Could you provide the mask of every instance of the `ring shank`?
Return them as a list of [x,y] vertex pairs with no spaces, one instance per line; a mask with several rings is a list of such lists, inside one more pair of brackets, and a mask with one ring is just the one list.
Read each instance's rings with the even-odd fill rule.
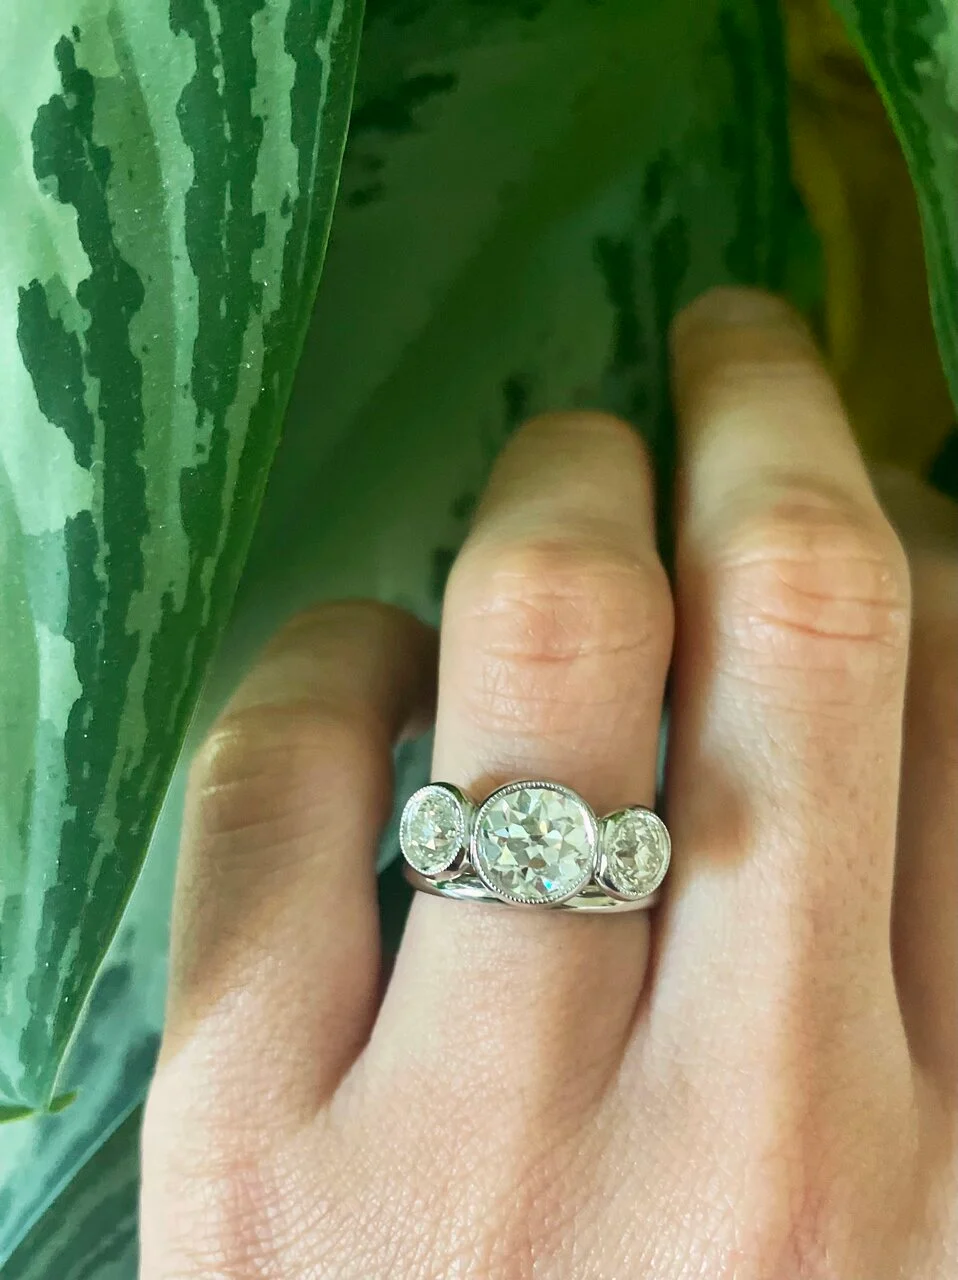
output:
[[[406,879],[416,889],[429,894],[458,900],[522,907],[527,906],[542,910],[542,904],[524,904],[507,902],[491,893],[477,876],[465,874],[446,880],[432,880],[422,875],[404,860],[403,871]],[[655,906],[660,896],[659,889],[641,899],[621,900],[608,895],[597,884],[590,882],[582,891],[570,898],[547,906],[551,910],[569,910],[592,913],[607,913],[646,910]]]

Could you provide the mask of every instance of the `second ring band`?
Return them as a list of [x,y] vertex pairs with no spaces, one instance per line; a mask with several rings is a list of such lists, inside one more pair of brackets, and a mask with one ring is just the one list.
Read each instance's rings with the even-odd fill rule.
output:
[[545,780],[521,780],[499,788],[478,805],[455,785],[434,782],[418,790],[404,806],[399,835],[410,881],[419,889],[465,900],[498,901],[518,906],[559,907],[591,911],[637,909],[652,906],[670,861],[670,838],[664,823],[654,812],[642,806],[629,806],[598,819],[586,802],[571,789]]

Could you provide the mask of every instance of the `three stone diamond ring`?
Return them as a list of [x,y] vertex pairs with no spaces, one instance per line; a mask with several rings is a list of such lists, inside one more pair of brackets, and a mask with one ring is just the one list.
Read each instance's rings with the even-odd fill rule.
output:
[[498,788],[479,805],[454,785],[436,781],[415,792],[406,803],[399,829],[407,879],[419,890],[452,898],[584,911],[619,911],[652,907],[670,861],[670,838],[665,824],[652,810],[632,805],[598,819],[587,803],[569,788],[543,780],[524,780]]

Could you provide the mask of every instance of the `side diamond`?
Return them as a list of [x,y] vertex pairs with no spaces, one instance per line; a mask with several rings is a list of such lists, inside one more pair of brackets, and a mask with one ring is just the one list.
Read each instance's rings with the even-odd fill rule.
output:
[[670,839],[666,826],[656,814],[648,810],[633,808],[610,815],[602,821],[603,878],[612,889],[621,896],[632,899],[642,898],[653,892],[661,883],[667,870],[670,856]]
[[402,851],[407,861],[423,875],[433,876],[452,867],[466,841],[465,817],[461,803],[453,791],[440,784],[430,784],[412,795],[405,806],[400,827],[400,840]]

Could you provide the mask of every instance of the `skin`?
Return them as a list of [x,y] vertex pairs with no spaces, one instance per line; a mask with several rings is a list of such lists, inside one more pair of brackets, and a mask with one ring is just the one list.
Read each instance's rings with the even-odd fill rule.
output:
[[[437,637],[405,613],[371,603],[325,605],[298,618],[266,648],[194,764],[177,896],[168,1022],[143,1132],[142,1278],[598,1280],[942,1280],[958,1275],[958,529],[955,510],[893,476],[887,486],[897,534],[867,474],[836,392],[802,323],[781,302],[756,292],[710,292],[679,317],[672,334],[673,389],[680,429],[676,567],[672,587],[655,553],[652,473],[636,433],[598,413],[557,414],[526,424],[502,454],[448,587],[437,662]],[[601,919],[416,898],[393,969],[384,980],[375,892],[374,849],[391,804],[390,743],[436,719],[434,773],[480,796],[514,777],[548,776],[578,789],[599,812],[655,799],[657,733],[667,672],[671,673],[665,808],[674,850],[663,902],[655,911]]]

